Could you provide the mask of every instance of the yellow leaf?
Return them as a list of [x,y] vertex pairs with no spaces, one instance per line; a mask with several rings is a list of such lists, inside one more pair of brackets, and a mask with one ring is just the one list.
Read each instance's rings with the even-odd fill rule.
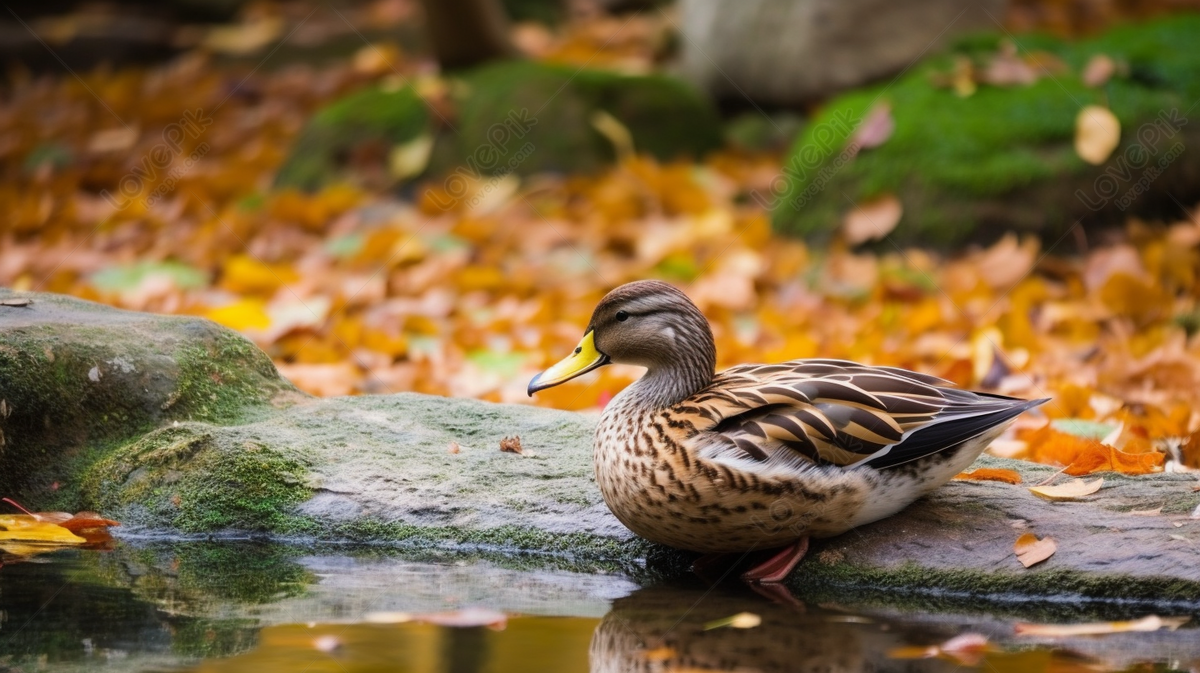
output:
[[1018,623],[1014,626],[1016,635],[1054,637],[1066,637],[1109,634],[1127,632],[1152,632],[1165,628],[1173,631],[1190,621],[1190,617],[1160,617],[1152,615],[1140,619],[1128,621],[1106,622],[1074,624],[1040,624]]
[[1039,539],[1031,533],[1025,533],[1018,538],[1014,545],[1014,551],[1018,559],[1024,567],[1028,568],[1047,559],[1055,553],[1057,548],[1056,542],[1050,537]]
[[213,321],[235,330],[241,331],[259,329],[264,329],[270,326],[270,319],[266,311],[265,305],[261,300],[253,299],[244,299],[231,304],[207,311],[204,315]]
[[0,541],[44,542],[62,544],[83,544],[87,541],[81,537],[77,536],[67,529],[56,524],[39,521],[36,517],[29,515],[2,515],[0,519]]
[[1080,158],[1089,163],[1096,165],[1104,163],[1120,143],[1120,122],[1110,110],[1104,107],[1092,105],[1083,108],[1079,113],[1076,120],[1075,149]]
[[755,628],[761,624],[762,620],[760,616],[756,614],[748,612],[742,612],[729,617],[711,621],[704,625],[704,630],[711,630],[724,627],[729,627],[741,629]]
[[406,143],[394,146],[389,153],[388,162],[389,172],[394,179],[401,180],[416,176],[424,171],[428,163],[434,143],[432,136],[428,134],[423,134]]
[[1103,477],[1090,482],[1085,482],[1081,479],[1075,479],[1066,483],[1054,486],[1037,486],[1029,487],[1030,492],[1037,496],[1050,501],[1068,501],[1077,499],[1097,492],[1103,484]]
[[230,291],[238,294],[259,293],[265,294],[272,293],[281,286],[295,281],[299,278],[298,274],[288,266],[267,264],[247,255],[240,255],[230,258],[223,267],[221,286]]
[[843,232],[847,242],[851,245],[857,245],[866,241],[882,239],[896,227],[903,214],[902,204],[895,195],[887,194],[878,198],[859,204],[846,215],[843,222]]

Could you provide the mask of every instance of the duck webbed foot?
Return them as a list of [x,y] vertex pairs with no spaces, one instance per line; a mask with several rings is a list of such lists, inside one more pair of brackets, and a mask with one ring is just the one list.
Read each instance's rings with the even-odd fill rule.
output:
[[783,548],[773,556],[742,574],[741,578],[745,581],[751,583],[778,583],[783,581],[805,555],[809,545],[809,538],[805,536],[794,543]]

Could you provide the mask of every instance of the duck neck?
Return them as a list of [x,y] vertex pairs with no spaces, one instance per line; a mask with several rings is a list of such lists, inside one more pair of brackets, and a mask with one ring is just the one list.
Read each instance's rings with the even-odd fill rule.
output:
[[649,364],[646,373],[631,386],[631,393],[638,406],[650,410],[657,410],[672,406],[695,394],[710,384],[714,375],[716,356],[712,335],[706,330],[702,337],[673,354],[671,358]]

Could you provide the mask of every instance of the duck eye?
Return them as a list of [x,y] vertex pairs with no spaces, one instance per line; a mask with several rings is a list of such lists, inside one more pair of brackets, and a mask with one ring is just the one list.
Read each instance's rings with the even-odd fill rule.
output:
[[615,317],[617,321],[623,322],[627,320],[630,316],[626,311],[621,310],[616,313]]
[[580,354],[582,350],[582,347],[576,346],[578,347],[574,350],[574,354]]

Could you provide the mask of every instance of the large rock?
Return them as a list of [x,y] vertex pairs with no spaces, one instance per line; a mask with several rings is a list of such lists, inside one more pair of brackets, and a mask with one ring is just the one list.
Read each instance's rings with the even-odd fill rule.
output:
[[545,171],[591,172],[612,162],[616,155],[612,134],[601,133],[603,114],[616,120],[628,131],[634,149],[662,160],[699,156],[720,146],[720,122],[713,107],[685,82],[664,75],[627,75],[604,70],[520,61],[506,61],[446,76],[448,92],[435,115],[427,112],[425,102],[408,87],[392,91],[374,88],[358,92],[318,110],[297,140],[276,178],[276,185],[311,190],[338,181],[387,183],[424,175],[454,174],[445,182],[451,198],[468,181],[512,173],[522,176]]
[[883,0],[744,0],[734,3],[717,0],[682,0],[680,4],[681,25],[682,75],[714,97],[744,104],[746,97],[761,105],[797,106],[895,74],[964,31],[994,29],[1005,14],[1006,0],[987,0],[965,3],[954,0],[924,0],[900,3]]
[[[640,573],[678,574],[687,564],[686,557],[637,539],[609,514],[593,482],[590,446],[594,417],[567,412],[409,394],[321,400],[303,397],[277,378],[266,356],[238,336],[201,320],[129,313],[59,296],[0,292],[0,395],[15,410],[0,422],[7,439],[0,488],[35,507],[94,508],[139,529],[193,532],[245,531],[280,537],[402,542],[417,546],[546,552],[546,562],[613,563]],[[1135,603],[1170,605],[1200,599],[1200,551],[1191,542],[1200,531],[1200,519],[1189,518],[1200,502],[1191,475],[1167,474],[1143,477],[1107,475],[1104,489],[1084,503],[1049,503],[1018,486],[953,482],[896,516],[817,544],[790,582],[800,590],[841,596],[885,586],[892,595],[918,602],[950,597],[1120,598]],[[1056,539],[1059,552],[1039,566],[1024,570],[1013,555],[1013,541],[1026,530]],[[156,385],[133,384],[125,395],[90,394],[125,369],[162,378]],[[979,464],[1018,470],[1029,483],[1053,473],[1051,467],[985,457]],[[188,349],[202,356],[208,382],[185,384],[190,367],[165,365],[164,354],[177,362]],[[71,432],[30,431],[68,412]],[[523,453],[501,452],[501,439],[519,435]],[[1163,514],[1143,517],[1127,513],[1161,506]],[[5,306],[14,299],[31,299],[28,307]],[[91,379],[92,366],[104,368],[98,382]],[[38,414],[40,407],[69,411]]]
[[[1200,16],[1187,15],[1121,28],[1079,44],[1029,36],[1018,38],[1022,57],[1038,51],[1061,60],[1065,68],[1028,85],[998,86],[980,84],[973,94],[961,98],[952,87],[935,85],[935,79],[948,79],[956,67],[954,57],[972,58],[981,69],[997,54],[1004,35],[985,36],[960,42],[953,53],[926,59],[893,82],[852,92],[831,100],[796,141],[772,193],[759,195],[762,202],[774,201],[774,222],[778,230],[817,239],[827,238],[854,205],[892,193],[903,204],[903,216],[891,237],[894,242],[952,244],[1013,229],[1040,233],[1053,242],[1077,222],[1097,226],[1124,223],[1130,215],[1174,217],[1200,197],[1200,125],[1188,119],[1200,91],[1200,52],[1191,47],[1200,28]],[[1103,165],[1094,166],[1079,158],[1074,147],[1077,115],[1087,105],[1108,106],[1121,124],[1120,144]],[[881,145],[854,152],[850,145],[865,119],[881,105],[889,106],[895,130]],[[1101,87],[1088,87],[1081,74],[1096,55],[1106,55],[1118,64],[1116,74]],[[879,137],[879,124],[870,132]]]

